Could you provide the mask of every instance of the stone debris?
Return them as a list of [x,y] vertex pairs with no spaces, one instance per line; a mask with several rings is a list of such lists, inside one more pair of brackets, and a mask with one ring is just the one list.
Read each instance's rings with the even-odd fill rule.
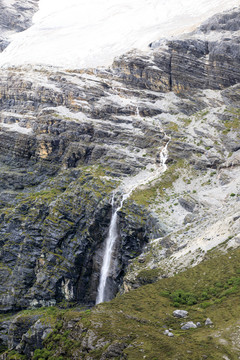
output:
[[169,330],[165,330],[164,332],[164,336],[165,335],[169,337],[174,337],[174,334],[170,331]]

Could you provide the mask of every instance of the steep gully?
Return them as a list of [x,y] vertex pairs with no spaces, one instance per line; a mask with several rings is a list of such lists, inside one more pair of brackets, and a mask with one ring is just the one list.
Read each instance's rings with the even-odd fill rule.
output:
[[[156,179],[160,174],[164,173],[167,169],[166,163],[168,156],[168,152],[167,150],[170,138],[166,144],[163,148],[160,153],[160,166],[156,168],[154,174],[149,173],[145,173],[145,176],[143,176],[141,181],[136,181],[130,187],[127,192],[122,195],[119,206],[117,206],[115,197],[117,195],[114,191],[111,202],[112,208],[112,215],[109,228],[107,237],[105,241],[104,250],[103,260],[100,275],[100,279],[99,283],[97,296],[96,300],[96,304],[111,300],[111,291],[109,291],[108,281],[107,280],[111,273],[111,267],[115,265],[113,265],[113,257],[115,245],[117,240],[119,236],[118,229],[118,213],[122,208],[124,203],[130,196],[134,190],[138,187]],[[139,175],[134,177],[135,180]]]

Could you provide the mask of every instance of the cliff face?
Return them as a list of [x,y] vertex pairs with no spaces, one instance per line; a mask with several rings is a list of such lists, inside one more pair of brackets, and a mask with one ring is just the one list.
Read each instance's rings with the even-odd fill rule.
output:
[[[71,304],[94,305],[103,253],[103,244],[107,234],[111,216],[111,200],[113,192],[120,198],[120,191],[131,182],[139,184],[119,212],[119,235],[111,275],[108,280],[112,288],[112,296],[167,277],[200,263],[210,249],[224,243],[224,250],[239,247],[239,198],[240,152],[239,19],[239,8],[211,19],[194,32],[179,39],[154,42],[147,53],[132,52],[117,58],[110,69],[71,71],[34,67],[0,69],[0,283],[0,312],[5,313],[32,307],[55,305],[65,306]],[[52,327],[41,327],[38,316],[29,320],[15,319],[9,330],[12,335],[10,348],[14,348],[22,341],[19,351],[29,357],[33,352],[32,343],[37,339],[38,347],[42,346],[43,333]],[[81,331],[88,334],[75,358],[97,349],[91,335],[91,329],[81,325],[74,337]],[[160,152],[168,142],[167,171],[160,176]],[[1,343],[6,344],[6,330],[11,324],[3,324],[0,333]],[[117,346],[119,357],[132,339],[126,337],[123,348]],[[104,340],[98,344],[102,355],[106,344]],[[146,177],[152,180],[148,184],[142,180]],[[68,320],[64,321],[64,326],[68,327]]]
[[[40,70],[29,72],[19,69],[19,71],[11,70],[1,77],[1,163],[1,205],[2,209],[1,226],[1,239],[3,246],[1,255],[3,279],[2,284],[2,312],[31,305],[52,304],[63,301],[77,301],[94,304],[101,265],[103,241],[107,234],[111,213],[111,194],[118,185],[120,176],[135,174],[150,162],[154,165],[159,146],[164,143],[163,139],[164,135],[156,126],[148,125],[140,117],[135,115],[137,104],[118,95],[110,86],[112,79],[102,73],[98,77],[86,74],[53,73]],[[149,219],[148,213],[132,204],[128,208],[128,213],[123,216],[120,225],[122,229],[118,264],[114,273],[113,293],[115,293],[129,259],[140,254],[142,247],[154,233],[159,235],[164,231],[153,224],[158,221]]]
[[157,41],[150,44],[153,51],[148,54],[143,54],[136,52],[131,52],[122,56],[114,61],[113,67],[124,82],[134,84],[138,87],[144,88],[156,91],[173,91],[180,94],[183,90],[200,89],[222,89],[238,83],[240,78],[239,67],[239,16],[238,9],[220,16],[215,16],[201,26],[198,30],[187,36],[182,37],[182,39]]

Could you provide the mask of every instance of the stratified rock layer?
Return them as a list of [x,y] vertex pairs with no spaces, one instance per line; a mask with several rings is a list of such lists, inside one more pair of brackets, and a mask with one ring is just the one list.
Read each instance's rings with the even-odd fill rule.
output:
[[[156,91],[173,91],[179,93],[184,90],[195,89],[221,89],[238,83],[240,79],[239,62],[240,56],[239,33],[239,10],[235,10],[220,16],[215,16],[209,20],[188,38],[172,40],[166,40],[153,43],[150,45],[153,49],[152,53],[144,54],[136,52],[131,52],[118,58],[114,62],[113,67],[120,77],[127,83],[135,84],[138,87],[149,89]],[[228,32],[232,32],[228,38]]]

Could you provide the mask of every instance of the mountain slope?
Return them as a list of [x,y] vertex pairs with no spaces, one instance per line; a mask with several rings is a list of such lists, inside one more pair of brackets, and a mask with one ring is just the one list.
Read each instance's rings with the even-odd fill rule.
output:
[[[239,78],[239,8],[213,17],[192,33],[180,38],[155,42],[147,52],[133,51],[117,58],[109,69],[81,70],[61,70],[50,67],[28,66],[0,69],[0,128],[0,190],[0,235],[1,321],[0,338],[4,348],[8,337],[10,353],[1,356],[6,359],[24,357],[37,359],[78,358],[88,359],[123,358],[158,358],[159,348],[164,359],[191,358],[236,359],[239,347],[238,320],[233,320],[238,310],[238,267],[240,235],[239,192],[240,137]],[[112,212],[111,201],[114,192],[117,203],[128,191],[130,195],[119,212],[119,235],[108,280],[113,297],[119,292],[124,295],[84,313],[79,308],[62,314],[61,308],[93,306],[95,302],[104,247]],[[203,322],[209,316],[217,323],[217,334],[215,328],[203,327],[188,333],[179,329],[180,323],[171,316],[175,305],[189,310],[190,320]],[[162,171],[161,151],[167,146],[168,155],[166,172]],[[7,313],[37,307],[41,310],[35,310],[9,318]],[[163,325],[176,330],[174,339],[163,334]],[[219,318],[218,312],[225,308],[230,329],[225,331],[225,317]],[[44,349],[33,354],[36,347],[42,347],[45,338]],[[58,305],[46,311],[40,307]],[[220,344],[213,339],[220,334]],[[189,341],[189,349],[182,345]],[[119,336],[111,334],[120,330]]]

